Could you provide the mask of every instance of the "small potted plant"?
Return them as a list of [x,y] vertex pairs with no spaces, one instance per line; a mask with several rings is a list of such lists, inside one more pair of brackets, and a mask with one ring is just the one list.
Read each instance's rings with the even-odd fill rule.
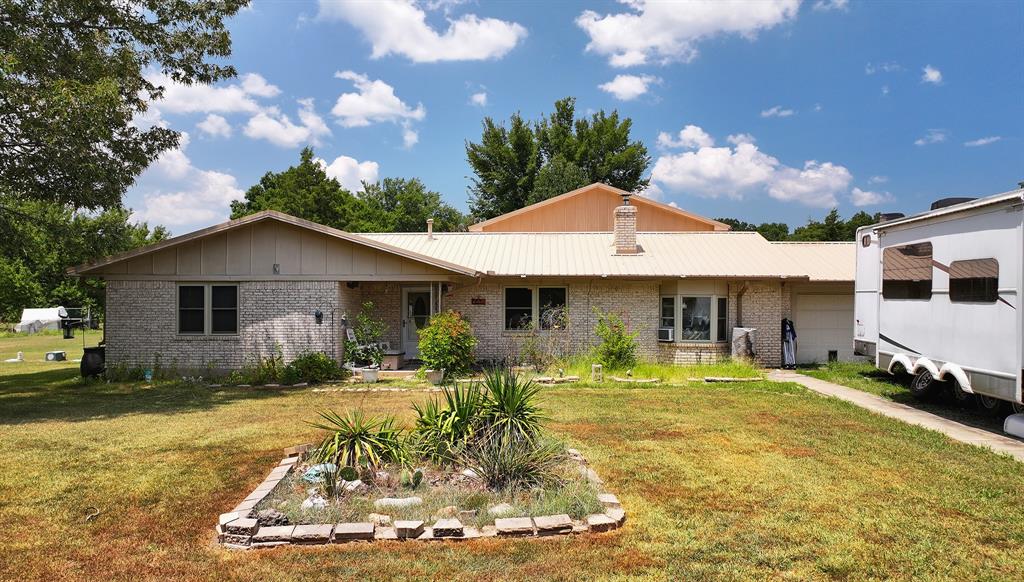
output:
[[354,369],[359,370],[363,381],[369,383],[376,383],[379,378],[379,372],[384,355],[384,351],[381,343],[387,329],[386,324],[375,317],[373,302],[365,302],[356,316],[351,329],[352,335],[345,343],[346,353],[351,354],[351,361]]

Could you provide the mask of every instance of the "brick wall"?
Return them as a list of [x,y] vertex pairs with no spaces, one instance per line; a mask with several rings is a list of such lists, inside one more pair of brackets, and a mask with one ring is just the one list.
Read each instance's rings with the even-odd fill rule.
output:
[[658,361],[665,364],[680,365],[706,364],[719,362],[728,359],[731,353],[731,343],[689,342],[659,342],[658,347]]
[[[757,329],[755,345],[757,360],[761,365],[768,367],[776,367],[781,365],[781,318],[789,316],[789,291],[783,288],[784,284],[778,281],[751,281],[743,283],[730,283],[729,288],[729,319],[731,326],[751,327]],[[744,286],[746,290],[742,296],[742,309],[741,320],[737,322],[738,293]]]
[[[200,370],[213,367],[220,370],[238,368],[252,355],[270,356],[279,344],[287,362],[306,350],[323,351],[332,355],[338,353],[341,293],[337,282],[304,282],[282,281],[239,283],[239,334],[230,336],[181,336],[177,335],[176,284],[171,281],[129,281],[114,280],[106,282],[107,306],[105,325],[107,363],[150,366],[158,356],[162,365],[170,368]],[[316,325],[314,313],[318,308],[324,313],[323,324]]]
[[[659,310],[659,282],[653,281],[563,280],[497,279],[481,283],[455,287],[443,300],[443,308],[460,311],[468,318],[478,339],[477,356],[481,359],[503,359],[516,355],[527,333],[519,331],[505,331],[504,326],[504,287],[566,286],[569,323],[567,330],[538,332],[544,343],[568,354],[581,353],[596,345],[599,341],[594,331],[597,320],[593,308],[619,313],[630,330],[639,332],[637,339],[640,357],[652,361],[659,356],[656,339]],[[473,298],[483,299],[484,304],[473,304]]]

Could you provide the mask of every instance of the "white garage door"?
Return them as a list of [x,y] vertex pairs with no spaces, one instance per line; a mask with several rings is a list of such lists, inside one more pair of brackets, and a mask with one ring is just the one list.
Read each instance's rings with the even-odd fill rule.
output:
[[797,362],[802,364],[815,362],[823,363],[829,360],[829,351],[835,351],[839,360],[850,360],[855,358],[852,343],[853,338],[854,298],[852,293],[839,295],[809,294],[799,294],[795,296],[794,315],[793,319],[797,335]]

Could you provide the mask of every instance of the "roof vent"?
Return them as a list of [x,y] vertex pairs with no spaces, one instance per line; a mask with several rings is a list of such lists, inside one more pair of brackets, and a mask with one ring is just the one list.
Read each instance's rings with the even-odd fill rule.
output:
[[884,222],[898,219],[906,217],[904,213],[896,212],[890,213],[880,213],[879,217],[880,221]]
[[970,197],[950,197],[946,198],[940,199],[932,203],[930,209],[932,210],[936,210],[959,204],[976,200],[976,198]]
[[433,225],[434,221],[432,218],[428,218],[426,222],[427,226],[427,238],[432,240],[434,238],[433,235]]

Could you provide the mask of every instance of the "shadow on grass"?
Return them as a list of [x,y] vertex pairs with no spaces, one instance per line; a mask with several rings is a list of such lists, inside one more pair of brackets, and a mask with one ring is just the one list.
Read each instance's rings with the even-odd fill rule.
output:
[[[977,406],[973,398],[964,403],[957,402],[948,390],[944,390],[939,394],[924,400],[920,400],[913,396],[908,389],[909,377],[902,381],[897,377],[873,367],[860,370],[844,370],[843,373],[876,384],[881,390],[876,389],[874,393],[895,402],[965,425],[1024,442],[1024,439],[1019,439],[1003,432],[1004,419],[1012,412],[1007,404],[998,414],[988,413]],[[799,371],[829,371],[828,366],[814,365],[800,366]],[[838,373],[832,381],[843,384]],[[856,383],[845,384],[852,388],[862,389]]]
[[98,380],[84,381],[73,368],[0,376],[0,424],[17,424],[50,420],[59,420],[73,422],[104,418],[111,418],[127,414],[170,414],[206,410],[240,400],[259,400],[279,397],[289,389],[235,388],[231,387],[216,388],[176,382],[162,382],[151,385],[139,383],[108,383]]

